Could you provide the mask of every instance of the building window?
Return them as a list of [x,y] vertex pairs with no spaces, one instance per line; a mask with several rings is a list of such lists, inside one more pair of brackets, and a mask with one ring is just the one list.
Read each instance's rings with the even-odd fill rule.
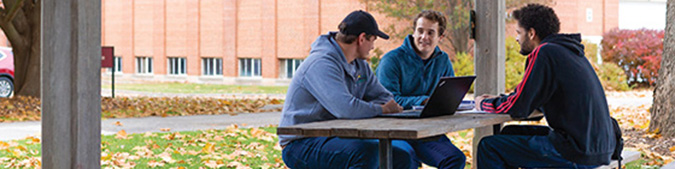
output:
[[261,75],[261,59],[247,58],[241,58],[239,63],[239,69],[240,67],[239,75],[242,77],[260,77]]
[[122,73],[122,60],[121,56],[114,56],[113,60],[114,64],[112,68],[106,68],[107,70],[107,72],[112,72],[114,68],[115,73]]
[[293,75],[303,60],[301,59],[281,59],[280,62],[280,73],[279,77],[282,78],[287,78],[289,79],[293,77]]
[[218,75],[222,75],[222,58],[202,58],[202,75],[213,76]]
[[152,66],[153,64],[153,58],[149,57],[136,57],[136,73],[139,74],[152,74],[153,72]]
[[168,71],[169,75],[185,75],[186,73],[186,58],[182,57],[170,57],[166,60],[168,60]]

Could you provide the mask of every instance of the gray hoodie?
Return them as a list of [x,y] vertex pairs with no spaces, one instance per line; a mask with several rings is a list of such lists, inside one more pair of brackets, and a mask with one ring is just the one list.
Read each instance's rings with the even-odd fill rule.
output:
[[[334,38],[336,33],[330,32],[317,38],[311,47],[310,54],[302,63],[295,73],[288,89],[281,120],[280,127],[313,122],[337,119],[356,119],[373,117],[382,113],[381,105],[392,99],[392,95],[378,82],[366,61],[357,59],[348,64],[340,47]],[[296,139],[302,138],[302,136],[286,135],[279,135],[280,145],[286,145]]]

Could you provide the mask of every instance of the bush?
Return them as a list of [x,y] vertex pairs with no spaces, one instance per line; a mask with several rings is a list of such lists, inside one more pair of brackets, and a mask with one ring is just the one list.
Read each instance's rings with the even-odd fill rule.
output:
[[514,37],[508,37],[505,42],[506,48],[505,72],[505,86],[506,92],[510,92],[514,91],[518,84],[522,81],[525,71],[525,64],[527,57],[520,54],[520,46],[517,42]]
[[[474,68],[474,61],[473,56],[467,53],[460,52],[456,54],[454,58],[452,58],[452,62],[454,70],[456,76],[464,76],[475,75]],[[468,93],[473,93],[474,91],[474,87],[475,83],[473,83]]]
[[603,35],[603,39],[601,43],[603,49],[602,53],[603,61],[617,64],[626,73],[628,83],[632,85],[653,85],[658,75],[663,48],[663,44],[664,30],[650,30],[646,29],[634,30],[624,30],[614,29]]
[[380,48],[376,48],[373,50],[373,54],[376,56],[371,56],[370,59],[370,63],[371,69],[374,73],[379,63],[379,62],[381,58],[384,53]]
[[632,89],[628,85],[627,81],[627,77],[623,70],[619,66],[614,63],[606,62],[601,64],[597,63],[598,59],[598,45],[596,44],[585,41],[581,41],[585,48],[584,52],[587,58],[593,67],[601,82],[605,90],[618,91],[626,91]]
[[598,46],[597,44],[586,41],[583,41],[581,42],[584,47],[584,51],[585,55],[590,62],[594,64],[596,64],[598,61]]
[[460,52],[455,55],[454,59],[452,59],[452,62],[454,70],[456,76],[464,76],[475,75],[474,67],[474,63],[473,56],[467,53]]
[[627,77],[623,70],[617,65],[613,63],[606,62],[602,64],[596,65],[598,64],[592,64],[603,86],[606,91],[626,91],[631,89],[627,82]]

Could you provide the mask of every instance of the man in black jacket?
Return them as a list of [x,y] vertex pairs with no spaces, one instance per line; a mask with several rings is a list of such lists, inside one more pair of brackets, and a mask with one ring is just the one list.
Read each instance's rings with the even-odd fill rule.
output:
[[486,137],[480,141],[477,154],[477,165],[478,169],[519,168],[590,168],[609,163],[617,142],[615,134],[603,88],[592,66],[584,55],[584,47],[580,44],[581,40],[580,34],[558,34],[560,27],[560,22],[554,11],[549,7],[537,4],[530,4],[513,12],[513,17],[518,21],[517,40],[521,47],[521,54],[528,55],[525,73],[522,80],[513,93],[503,96],[497,96],[485,95],[476,97],[477,108],[488,112],[502,114],[508,114],[514,118],[521,118],[529,116],[533,110],[538,109],[543,112],[549,126],[508,126],[504,128],[502,134]]

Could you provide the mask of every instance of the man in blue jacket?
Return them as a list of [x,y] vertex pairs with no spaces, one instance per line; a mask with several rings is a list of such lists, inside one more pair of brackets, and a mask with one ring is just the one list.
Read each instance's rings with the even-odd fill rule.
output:
[[[441,51],[438,45],[444,35],[447,23],[446,19],[442,13],[435,11],[422,11],[416,18],[413,23],[414,34],[408,35],[402,45],[384,55],[376,71],[377,76],[382,85],[392,93],[397,103],[401,104],[405,109],[409,109],[415,106],[425,105],[431,93],[441,77],[454,76],[453,68],[448,56],[445,52]],[[466,158],[463,152],[453,145],[445,135],[441,135],[430,139],[418,140],[409,140],[407,141],[413,148],[419,159],[426,164],[432,166],[443,169],[448,168],[464,168]]]
[[549,7],[537,4],[530,4],[513,12],[513,17],[518,21],[517,40],[521,48],[520,54],[528,55],[523,79],[512,94],[501,96],[482,95],[476,98],[477,107],[487,112],[510,115],[515,118],[527,117],[536,109],[541,109],[549,126],[506,126],[500,135],[486,137],[481,140],[477,152],[477,165],[478,169],[523,168],[590,168],[609,163],[617,145],[617,137],[620,137],[610,116],[603,88],[593,68],[585,56],[580,34],[559,34],[560,22],[554,11]]
[[[377,23],[369,13],[359,10],[351,13],[338,25],[339,32],[330,32],[317,38],[311,47],[310,54],[297,70],[290,84],[283,109],[280,127],[313,122],[337,119],[350,119],[369,118],[377,115],[400,112],[402,108],[393,100],[392,96],[377,80],[366,61],[377,37],[388,39],[389,37],[378,29]],[[304,137],[288,135],[279,135],[280,144],[283,148],[282,157],[285,164],[291,168],[320,168],[324,169],[333,168],[377,168],[378,162],[378,140],[368,139],[351,139],[332,137]],[[404,169],[417,168],[420,164],[415,161],[414,153],[409,145],[403,141],[395,140],[391,143],[393,147],[393,160],[395,167]]]

